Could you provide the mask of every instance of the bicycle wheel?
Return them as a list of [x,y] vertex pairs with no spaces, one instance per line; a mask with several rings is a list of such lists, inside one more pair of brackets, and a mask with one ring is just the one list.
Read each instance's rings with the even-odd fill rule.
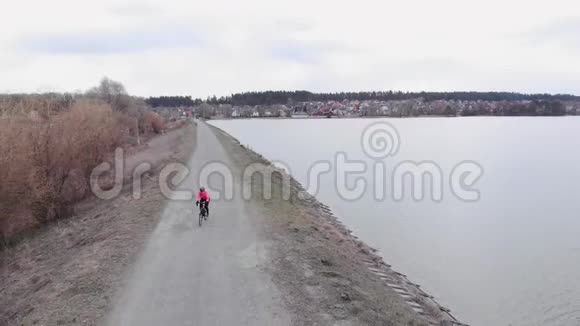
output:
[[203,212],[200,212],[199,215],[199,225],[201,228],[202,224],[203,216]]

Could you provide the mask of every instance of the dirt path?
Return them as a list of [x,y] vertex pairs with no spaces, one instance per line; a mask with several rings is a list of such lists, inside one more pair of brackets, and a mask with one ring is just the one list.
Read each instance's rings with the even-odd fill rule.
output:
[[[202,228],[198,228],[192,201],[170,201],[162,213],[161,221],[152,235],[143,254],[135,266],[126,293],[122,295],[109,321],[109,325],[155,325],[290,325],[290,318],[283,305],[281,297],[267,272],[269,261],[268,251],[269,243],[257,240],[257,220],[250,215],[245,203],[238,195],[232,200],[215,199],[210,207],[211,216]],[[191,175],[182,185],[182,189],[197,189],[199,184],[197,178],[204,165],[209,162],[221,162],[228,166],[234,165],[213,133],[205,124],[198,124],[198,145],[190,163]],[[219,178],[210,179],[212,188],[219,188]],[[239,194],[239,183],[235,183],[234,193]]]

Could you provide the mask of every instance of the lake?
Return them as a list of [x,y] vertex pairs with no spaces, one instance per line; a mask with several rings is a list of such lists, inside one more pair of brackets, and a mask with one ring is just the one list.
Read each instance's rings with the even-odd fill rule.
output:
[[[210,122],[269,159],[279,161],[288,167],[292,175],[306,187],[316,179],[308,176],[312,166],[323,166],[321,162],[330,162],[331,172],[321,175],[315,195],[332,208],[334,212],[358,237],[379,250],[386,262],[421,286],[462,321],[471,325],[580,325],[580,117],[468,117],[462,118],[338,119],[223,120]],[[403,197],[396,198],[396,178],[390,178],[401,164],[418,164],[422,161],[437,167],[441,178],[425,179],[423,200],[412,198],[410,178],[403,179]],[[361,143],[361,137],[372,123],[390,122],[399,148],[386,158],[370,157]],[[354,199],[347,196],[342,188],[336,161],[337,153],[349,161],[357,161],[367,167],[366,171],[346,177],[347,187],[354,188],[357,176],[367,185],[362,197]],[[459,197],[450,182],[458,164],[471,161],[469,168],[481,167],[483,175],[463,188],[471,194],[479,192],[479,200]],[[384,194],[377,199],[376,180],[386,180]],[[377,176],[372,167],[379,165],[386,174]],[[434,197],[429,186],[442,190]]]

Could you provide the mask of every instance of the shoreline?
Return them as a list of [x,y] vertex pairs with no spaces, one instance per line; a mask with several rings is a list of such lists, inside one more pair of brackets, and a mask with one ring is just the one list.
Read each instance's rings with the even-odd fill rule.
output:
[[[370,275],[382,285],[385,298],[393,299],[394,295],[424,321],[431,325],[466,325],[455,318],[449,309],[439,304],[433,296],[423,291],[419,285],[409,280],[405,275],[394,270],[375,249],[370,247],[350,231],[332,211],[330,207],[322,203],[315,197],[308,193],[300,183],[280,169],[275,168],[267,158],[240,143],[236,138],[216,126],[210,125],[226,149],[235,156],[240,164],[237,168],[243,169],[248,164],[260,163],[266,166],[274,167],[277,172],[285,175],[280,179],[272,178],[273,188],[280,183],[283,178],[289,178],[291,186],[291,197],[288,203],[278,203],[283,198],[277,198],[273,200],[264,200],[260,202],[265,206],[271,206],[275,208],[269,213],[276,214],[278,218],[287,210],[279,209],[286,204],[298,209],[290,211],[294,213],[308,210],[306,220],[312,224],[309,228],[314,237],[321,236],[327,249],[337,252],[348,252],[345,256],[335,258],[339,264],[358,264],[365,268],[352,271],[362,275],[351,275],[362,279]],[[289,234],[300,233],[301,230],[291,226]],[[293,225],[293,216],[288,216],[284,222]],[[283,248],[282,256],[287,254],[288,248]]]
[[547,115],[543,116],[539,115],[464,115],[466,116],[458,115],[454,116],[442,115],[430,115],[408,116],[334,116],[330,117],[322,116],[307,116],[285,117],[238,117],[234,118],[220,117],[212,117],[207,121],[212,121],[214,120],[219,121],[226,120],[224,121],[235,120],[283,120],[324,120],[347,119],[407,119],[430,118],[508,118],[554,118],[577,117],[580,115],[570,115]]

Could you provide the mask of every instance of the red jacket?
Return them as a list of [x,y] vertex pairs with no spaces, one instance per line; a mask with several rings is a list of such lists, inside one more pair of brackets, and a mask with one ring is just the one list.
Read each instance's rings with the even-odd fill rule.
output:
[[207,191],[201,192],[202,191],[198,192],[196,199],[196,201],[204,200],[209,203],[210,201],[210,196],[208,192]]

